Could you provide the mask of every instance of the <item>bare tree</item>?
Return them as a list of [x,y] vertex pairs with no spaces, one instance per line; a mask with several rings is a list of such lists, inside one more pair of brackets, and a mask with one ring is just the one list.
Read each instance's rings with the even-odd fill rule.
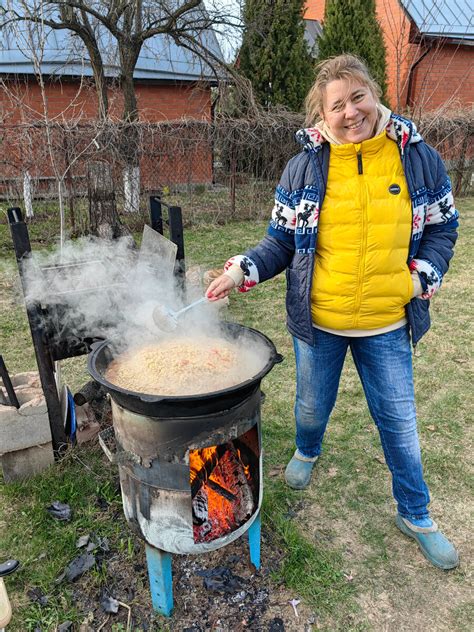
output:
[[16,24],[36,25],[40,30],[68,31],[81,41],[86,52],[93,75],[97,92],[99,118],[105,121],[109,116],[107,67],[118,68],[118,84],[123,96],[123,123],[120,148],[125,163],[124,172],[125,210],[137,210],[138,206],[140,183],[137,127],[130,124],[139,119],[139,114],[134,79],[134,73],[140,53],[149,40],[157,36],[161,36],[192,54],[194,60],[199,59],[206,74],[213,72],[218,78],[220,67],[228,67],[223,61],[218,47],[212,34],[220,29],[238,28],[240,24],[239,18],[234,18],[225,2],[208,2],[205,10],[202,0],[61,0],[54,2],[39,0],[5,0],[1,5],[3,16],[0,28],[10,28]]
[[[53,137],[55,122],[50,116],[48,108],[45,79],[41,71],[44,55],[46,39],[43,25],[28,22],[25,29],[19,30],[13,24],[13,31],[24,55],[28,55],[30,61],[33,67],[40,94],[40,109],[34,111],[25,104],[21,98],[22,91],[14,89],[19,87],[17,83],[12,85],[1,79],[0,84],[4,92],[8,95],[10,102],[20,108],[22,121],[31,123],[32,118],[38,128],[44,131],[44,143],[42,147],[53,175],[56,184],[60,221],[60,242],[62,247],[64,238],[65,218],[64,200],[65,182],[70,175],[70,171],[73,165],[88,148],[84,147],[73,159],[65,164],[62,160]],[[33,217],[32,198],[32,179],[29,167],[37,158],[37,149],[35,145],[35,136],[31,135],[31,130],[26,125],[17,140],[18,147],[21,157],[20,162],[23,166],[23,194],[27,217]],[[68,119],[66,107],[61,116],[64,125]],[[69,123],[71,128],[76,125],[77,121]],[[100,135],[101,130],[97,129],[96,137]],[[90,145],[94,142],[95,138],[89,141]],[[74,97],[70,105],[74,106]]]
[[179,46],[190,51],[206,65],[208,70],[212,68],[217,74],[219,66],[228,68],[208,34],[232,28],[240,28],[240,20],[229,13],[230,2],[208,2],[205,10],[202,0],[67,0],[52,2],[40,0],[4,0],[0,5],[3,10],[3,20],[0,24],[0,30],[16,22],[31,22],[55,30],[67,30],[75,34],[83,43],[88,55],[94,77],[99,103],[99,117],[108,117],[106,69],[111,51],[107,44],[111,42],[112,52],[116,54],[119,68],[119,82],[124,98],[123,120],[132,122],[138,118],[138,109],[133,76],[140,53],[147,40],[160,35],[166,36]]
[[157,36],[161,36],[191,52],[194,57],[200,59],[208,74],[211,68],[218,75],[217,67],[224,65],[219,51],[210,35],[215,28],[236,26],[238,22],[221,2],[219,9],[209,3],[206,11],[201,0],[62,0],[55,2],[35,0],[6,0],[3,27],[21,22],[55,30],[67,30],[79,38],[86,49],[93,74],[97,91],[99,116],[103,121],[108,118],[109,108],[107,90],[106,67],[112,65],[118,67],[118,83],[123,95],[123,133],[120,144],[120,149],[125,162],[124,173],[125,210],[129,211],[138,210],[140,183],[137,127],[130,124],[139,119],[138,107],[134,79],[134,73],[140,53],[148,41]]

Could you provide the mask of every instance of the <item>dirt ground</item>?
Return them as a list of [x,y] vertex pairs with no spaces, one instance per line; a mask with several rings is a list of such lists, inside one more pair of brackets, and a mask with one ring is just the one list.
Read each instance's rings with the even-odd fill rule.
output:
[[[371,556],[378,554],[358,536],[361,526],[356,514],[336,521],[326,516],[323,507],[309,501],[301,504],[301,509],[295,517],[308,536],[324,540],[328,546],[343,550],[347,568],[352,569],[347,579],[353,584],[355,604],[341,604],[341,610],[329,616],[310,607],[295,594],[271,579],[272,572],[278,570],[284,555],[271,534],[264,530],[262,534],[262,566],[257,572],[250,562],[247,540],[244,536],[220,550],[197,556],[173,556],[173,576],[174,610],[170,619],[156,616],[152,612],[143,544],[139,543],[134,552],[132,562],[121,554],[110,552],[102,559],[105,580],[101,594],[88,591],[87,574],[73,585],[73,599],[79,610],[88,613],[79,628],[80,632],[127,630],[127,620],[131,630],[174,632],[238,632],[248,630],[259,632],[300,632],[348,630],[386,632],[407,632],[415,630],[457,631],[470,629],[457,620],[467,621],[466,613],[471,599],[469,561],[472,555],[472,545],[468,528],[452,530],[457,515],[462,515],[463,509],[460,505],[448,516],[438,515],[447,533],[452,534],[461,555],[461,567],[449,573],[430,567],[414,543],[397,531],[389,505],[380,519],[379,527],[385,530],[387,553],[384,565],[370,563]],[[104,596],[111,596],[122,604],[116,614],[107,614],[100,604]],[[61,632],[79,629],[65,627]],[[208,570],[213,577],[204,577]]]
[[[128,615],[130,630],[188,632],[239,632],[245,630],[260,632],[309,632],[318,627],[318,615],[303,603],[297,603],[299,597],[271,580],[270,574],[277,569],[283,558],[283,552],[276,547],[270,535],[263,533],[262,538],[262,566],[258,571],[250,564],[247,540],[244,536],[223,548],[203,555],[173,556],[173,577],[174,609],[170,620],[152,614],[147,572],[144,562],[144,549],[135,550],[134,557],[138,562],[132,564],[121,555],[105,555],[102,561],[106,579],[101,595],[88,590],[87,574],[73,585],[73,599],[77,608],[87,614],[79,628],[80,632],[127,630]],[[117,614],[107,614],[100,604],[105,595],[121,602]],[[208,579],[212,584],[206,588],[206,578],[199,574],[208,571],[215,573],[216,577]],[[76,625],[68,628],[67,624],[61,632],[76,630]],[[295,607],[290,604],[294,599]]]
[[[343,611],[329,619],[325,619],[323,629],[328,630],[360,629],[381,632],[407,632],[423,630],[432,630],[438,632],[457,632],[474,629],[465,621],[473,621],[474,607],[472,584],[472,561],[473,557],[472,524],[465,503],[451,499],[434,498],[430,508],[440,528],[455,544],[460,556],[460,568],[450,571],[442,571],[429,564],[420,551],[415,541],[401,534],[394,522],[394,509],[391,500],[387,500],[383,512],[375,512],[369,507],[365,517],[358,512],[345,509],[343,518],[328,517],[323,506],[317,502],[317,482],[309,491],[304,513],[299,515],[301,527],[310,539],[324,537],[329,546],[343,551],[345,566],[350,568],[358,611],[349,625]],[[371,521],[374,528],[382,534],[383,541],[376,549],[361,537],[364,519]],[[442,507],[449,507],[449,513],[443,512]],[[384,564],[379,563],[383,556]],[[389,492],[387,480],[387,497]],[[378,556],[379,562],[374,561]]]

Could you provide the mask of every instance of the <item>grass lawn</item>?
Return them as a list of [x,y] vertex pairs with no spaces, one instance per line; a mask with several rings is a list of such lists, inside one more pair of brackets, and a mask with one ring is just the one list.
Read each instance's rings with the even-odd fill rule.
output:
[[[294,362],[291,341],[285,329],[284,280],[283,274],[244,295],[231,295],[230,318],[268,334],[286,360],[274,368],[262,385],[267,397],[262,410],[265,478],[263,521],[265,540],[263,564],[271,569],[271,585],[278,594],[301,599],[301,619],[285,624],[287,630],[395,631],[414,630],[460,631],[472,629],[473,612],[469,579],[472,514],[472,318],[468,312],[472,301],[472,260],[474,225],[474,198],[459,200],[462,221],[456,253],[440,294],[432,301],[432,328],[419,345],[414,359],[419,427],[427,481],[431,490],[433,516],[460,550],[461,568],[447,573],[429,566],[413,542],[399,533],[394,523],[395,507],[391,494],[389,475],[352,361],[347,358],[335,409],[325,438],[325,450],[319,461],[310,488],[303,493],[289,490],[283,482],[283,468],[294,450],[293,435]],[[64,460],[33,480],[11,485],[0,484],[0,560],[17,557],[23,565],[7,582],[14,609],[11,631],[55,630],[65,619],[74,622],[71,629],[98,630],[101,620],[89,618],[98,594],[113,581],[114,574],[134,586],[133,610],[144,612],[149,606],[142,543],[130,532],[123,518],[117,471],[110,466],[95,443],[70,451]],[[8,227],[0,217],[0,350],[11,373],[36,369],[23,305],[18,301],[17,276]],[[256,242],[265,231],[265,223],[245,222],[185,231],[187,262],[204,268],[220,267],[225,259]],[[56,581],[70,560],[77,555],[76,539],[85,533],[108,541],[107,564],[98,565],[74,585]],[[54,233],[54,223],[39,217],[29,226],[34,249],[47,247]],[[85,358],[64,361],[65,379],[74,390],[85,380]],[[75,513],[70,523],[55,522],[44,510],[55,499],[70,503]],[[156,618],[149,630],[183,630],[186,626]],[[46,605],[41,605],[30,596],[34,587],[49,597]],[[126,630],[126,623],[109,620],[102,630]],[[271,568],[272,547],[282,552],[277,565]],[[182,594],[175,592],[177,611],[182,611]],[[202,629],[234,630],[233,626]],[[143,630],[136,622],[134,630]]]

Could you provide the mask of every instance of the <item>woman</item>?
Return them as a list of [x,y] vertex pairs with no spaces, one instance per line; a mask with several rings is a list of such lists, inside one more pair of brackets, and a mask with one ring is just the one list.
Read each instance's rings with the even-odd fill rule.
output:
[[289,161],[276,191],[276,199],[267,236],[254,248],[227,261],[224,274],[212,282],[206,295],[213,301],[224,297],[236,286],[243,292],[287,269],[287,326],[294,339],[297,380],[295,411],[296,423],[296,450],[285,471],[286,484],[297,490],[308,486],[335,400],[346,351],[350,348],[372,416],[378,428],[398,509],[396,523],[402,532],[415,539],[430,562],[445,570],[459,565],[456,549],[438,529],[428,512],[429,494],[423,476],[416,422],[410,336],[414,347],[429,327],[429,299],[439,287],[452,255],[458,226],[449,178],[437,152],[423,141],[412,122],[390,112],[379,101],[380,91],[363,62],[352,55],[341,55],[322,62],[305,104],[309,122],[320,119],[315,126],[296,133],[304,150]]

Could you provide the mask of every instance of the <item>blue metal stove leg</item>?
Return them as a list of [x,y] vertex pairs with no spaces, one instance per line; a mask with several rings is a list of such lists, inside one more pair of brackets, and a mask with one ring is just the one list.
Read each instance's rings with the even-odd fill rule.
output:
[[153,609],[166,617],[170,616],[173,608],[172,574],[171,561],[171,554],[156,548],[146,543],[146,554],[149,578]]
[[250,560],[257,570],[260,568],[260,558],[261,536],[261,517],[260,512],[246,533],[248,534],[250,554]]

